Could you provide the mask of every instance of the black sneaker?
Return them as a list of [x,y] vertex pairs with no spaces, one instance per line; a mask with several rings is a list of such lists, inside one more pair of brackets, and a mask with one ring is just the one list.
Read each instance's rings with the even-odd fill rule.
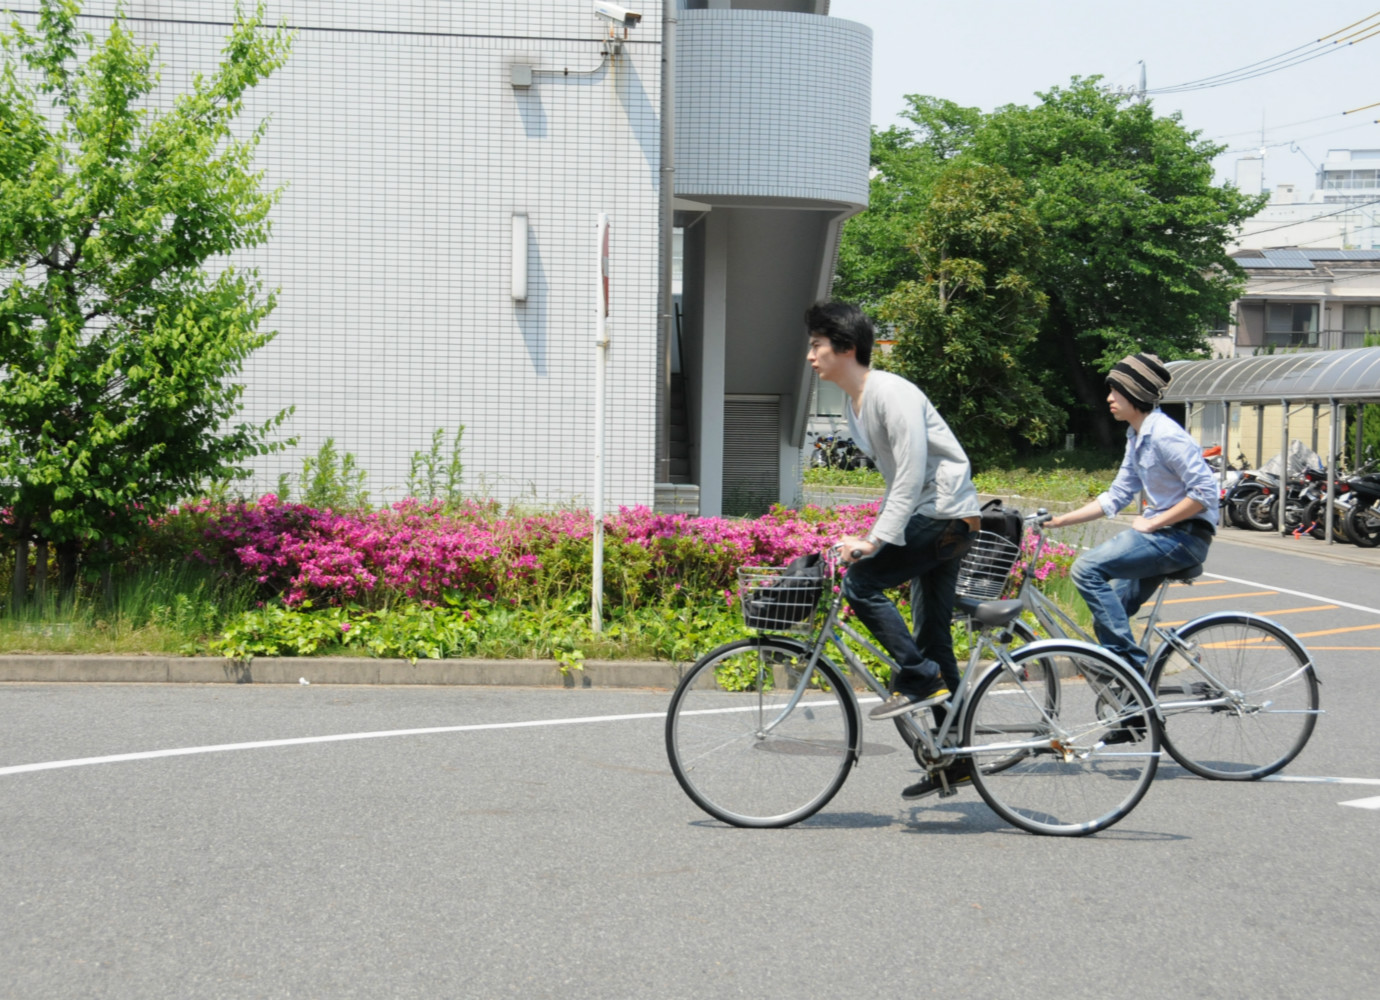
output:
[[869,718],[873,720],[885,720],[923,708],[942,703],[950,698],[952,692],[939,680],[936,687],[926,694],[918,695],[896,692],[869,712]]
[[[906,800],[917,800],[938,792],[944,792],[944,787],[937,772],[927,775],[919,782],[904,789],[901,797]],[[949,766],[945,772],[949,790],[948,794],[953,794],[957,789],[971,784],[972,780],[971,760],[960,760]]]

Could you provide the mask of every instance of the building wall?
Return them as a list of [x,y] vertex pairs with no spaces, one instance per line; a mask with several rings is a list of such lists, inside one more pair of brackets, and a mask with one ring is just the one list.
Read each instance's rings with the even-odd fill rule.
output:
[[[503,500],[587,501],[590,493],[595,356],[593,328],[596,214],[612,216],[612,346],[609,365],[608,502],[651,503],[654,465],[660,69],[659,18],[649,12],[612,64],[600,67],[604,28],[586,0],[508,0],[500,4],[455,3],[451,0],[277,0],[268,4],[268,21],[286,21],[298,32],[289,62],[246,101],[244,122],[271,120],[257,159],[269,187],[285,185],[270,244],[233,258],[282,290],[271,322],[279,337],[246,365],[246,416],[255,421],[295,405],[286,432],[300,439],[296,450],[258,460],[253,488],[266,490],[329,437],[361,462],[376,501],[402,496],[412,453],[428,447],[434,430],[464,428],[465,488]],[[234,9],[231,0],[126,0],[125,11],[141,40],[158,45],[164,84],[155,106],[186,87],[192,73],[212,71]],[[512,214],[528,214],[529,298],[520,304],[510,298]],[[113,11],[113,1],[95,0],[82,24],[99,33]],[[513,88],[509,68],[519,62],[537,69],[530,89]]]

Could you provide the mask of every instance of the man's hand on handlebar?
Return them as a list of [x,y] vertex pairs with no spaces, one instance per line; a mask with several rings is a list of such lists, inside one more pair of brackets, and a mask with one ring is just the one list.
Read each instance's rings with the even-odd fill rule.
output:
[[833,547],[843,562],[848,564],[875,553],[879,546],[865,539],[854,536],[845,536],[837,541]]

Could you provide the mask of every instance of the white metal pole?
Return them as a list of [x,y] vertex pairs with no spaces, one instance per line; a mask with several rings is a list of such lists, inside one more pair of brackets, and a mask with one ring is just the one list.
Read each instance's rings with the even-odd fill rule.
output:
[[1325,539],[1328,545],[1336,544],[1333,535],[1334,505],[1336,486],[1336,472],[1339,459],[1338,455],[1340,438],[1338,425],[1339,415],[1339,406],[1336,399],[1331,399],[1330,410],[1327,480],[1324,509],[1325,527]]
[[604,510],[606,370],[609,343],[608,328],[609,298],[609,216],[600,212],[597,223],[595,347],[596,351],[596,366],[594,436],[594,474],[592,510],[593,526],[592,590],[591,613],[592,631],[597,634],[602,632]]

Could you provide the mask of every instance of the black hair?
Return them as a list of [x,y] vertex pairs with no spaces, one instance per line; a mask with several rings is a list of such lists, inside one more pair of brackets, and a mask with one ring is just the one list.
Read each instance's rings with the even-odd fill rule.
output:
[[1105,383],[1105,389],[1108,391],[1115,390],[1138,411],[1144,413],[1152,412],[1156,405],[1151,402],[1146,402],[1136,398],[1128,393],[1125,388],[1108,379]]
[[875,331],[872,321],[855,305],[834,300],[816,302],[806,311],[805,322],[809,335],[827,337],[835,353],[855,352],[855,359],[864,367],[869,366],[875,337]]

